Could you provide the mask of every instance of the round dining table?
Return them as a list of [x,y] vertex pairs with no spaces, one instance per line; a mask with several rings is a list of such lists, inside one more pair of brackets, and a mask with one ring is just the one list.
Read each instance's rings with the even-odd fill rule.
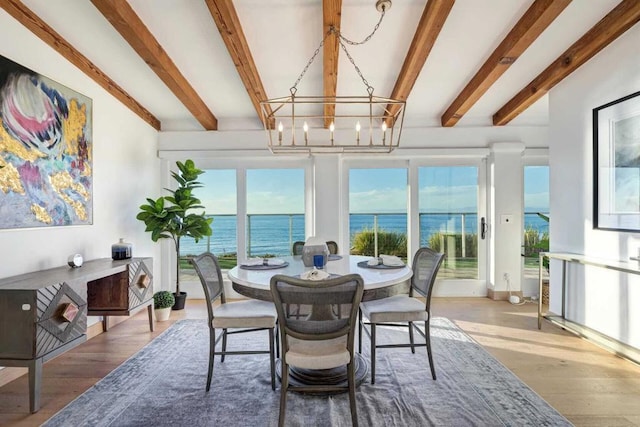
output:
[[[323,270],[333,276],[355,273],[360,275],[363,279],[364,285],[363,301],[379,299],[403,293],[408,293],[409,281],[413,273],[410,267],[406,266],[396,267],[377,266],[373,267],[362,267],[368,261],[373,257],[350,255],[330,255],[328,261]],[[314,269],[303,264],[302,256],[289,256],[279,258],[285,263],[281,266],[272,265],[258,266],[237,266],[228,271],[228,276],[235,291],[250,298],[268,301],[273,301],[270,289],[270,280],[274,275],[279,274],[298,277],[305,272]],[[346,384],[346,368],[342,368],[319,370],[298,369],[291,367],[289,376],[291,385]],[[359,353],[355,353],[354,361],[356,374],[356,385],[360,385],[364,380],[368,372],[368,367],[366,362]],[[280,371],[280,363],[277,370]]]
[[[406,265],[400,268],[385,268],[385,266],[378,266],[374,268],[359,267],[358,264],[373,258],[368,256],[344,255],[330,255],[328,261],[323,270],[333,276],[357,273],[363,278],[364,288],[363,301],[373,300],[387,297],[402,293],[407,293],[409,286],[408,281],[412,275],[412,269]],[[277,274],[296,276],[314,268],[305,266],[301,256],[280,257],[287,265],[283,267],[273,266],[251,266],[247,267],[237,266],[228,271],[228,276],[233,285],[235,291],[247,297],[268,301],[272,301],[270,286],[271,277]]]

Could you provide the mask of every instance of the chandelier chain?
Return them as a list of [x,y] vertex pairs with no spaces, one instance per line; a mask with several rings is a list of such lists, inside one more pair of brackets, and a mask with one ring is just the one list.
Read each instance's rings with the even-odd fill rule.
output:
[[339,44],[344,51],[352,65],[353,65],[357,73],[366,87],[368,92],[370,96],[373,94],[374,89],[368,82],[363,75],[361,71],[350,54],[349,53],[342,41],[340,40]]
[[335,34],[338,38],[338,42],[365,85],[370,96],[373,94],[374,88],[370,86],[352,57],[349,53],[344,43],[355,46],[367,43],[377,31],[385,15],[385,10],[383,9],[380,17],[372,32],[363,40],[360,42],[356,42],[349,39],[344,36],[332,25],[312,55],[310,59],[298,77],[294,85],[289,89],[293,97],[297,91],[297,85],[298,85],[310,66],[318,55],[326,40],[331,34]]
[[303,77],[310,66],[313,62],[320,51],[329,35],[335,30],[331,27],[321,42],[300,74],[294,84],[290,89],[291,94],[294,96],[297,90],[297,86]]
[[348,39],[347,37],[343,36],[341,32],[334,29],[339,38],[345,42],[350,45],[361,45],[366,43],[371,39],[378,29],[384,17],[385,13],[385,11],[383,10],[380,17],[378,22],[375,26],[373,30],[365,39],[360,42],[356,42]]

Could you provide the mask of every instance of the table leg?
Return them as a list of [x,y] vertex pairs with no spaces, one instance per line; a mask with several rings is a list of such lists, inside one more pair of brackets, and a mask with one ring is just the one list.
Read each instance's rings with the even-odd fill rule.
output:
[[[320,395],[330,395],[344,393],[348,391],[348,382],[346,366],[330,369],[324,369],[318,370],[297,368],[293,366],[289,366],[289,384],[293,386],[309,386],[328,385],[345,386],[344,390],[319,391],[309,392],[300,392],[305,394]],[[356,387],[362,384],[367,376],[368,372],[368,364],[361,354],[354,353],[355,383]],[[281,381],[282,372],[281,361],[278,359],[276,369],[277,376]]]
[[154,331],[153,311],[153,308],[151,304],[147,306],[148,311],[148,315],[150,328],[150,331]]
[[34,413],[38,411],[40,407],[40,400],[42,369],[42,359],[39,358],[34,360],[30,363],[28,367],[29,383],[29,392],[30,412]]

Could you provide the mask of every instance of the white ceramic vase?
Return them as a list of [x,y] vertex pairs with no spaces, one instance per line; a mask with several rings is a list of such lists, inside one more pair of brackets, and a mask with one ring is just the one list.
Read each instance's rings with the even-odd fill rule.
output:
[[155,317],[156,317],[156,321],[166,321],[169,319],[171,311],[171,307],[167,307],[169,308],[158,308],[154,309]]

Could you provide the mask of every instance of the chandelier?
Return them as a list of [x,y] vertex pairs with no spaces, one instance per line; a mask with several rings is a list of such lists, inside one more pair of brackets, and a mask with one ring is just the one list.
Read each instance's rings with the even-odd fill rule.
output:
[[[329,29],[292,87],[289,96],[270,99],[260,102],[263,123],[268,136],[268,147],[273,154],[301,152],[310,153],[370,152],[375,153],[389,153],[399,146],[404,114],[405,101],[374,96],[374,89],[366,80],[344,44],[361,45],[370,40],[377,30],[386,12],[391,6],[391,0],[378,0],[375,7],[382,14],[371,34],[361,42],[354,42],[346,38],[333,26]],[[297,86],[329,37],[335,37],[364,84],[367,93],[357,96],[305,96],[297,95]]]

